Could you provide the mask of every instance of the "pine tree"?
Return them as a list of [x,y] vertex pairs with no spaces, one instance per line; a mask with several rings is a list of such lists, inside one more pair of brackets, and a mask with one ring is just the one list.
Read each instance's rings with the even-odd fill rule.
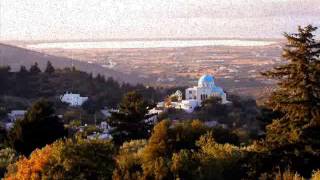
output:
[[267,139],[278,143],[291,142],[295,142],[301,140],[301,137],[306,129],[320,125],[320,47],[320,43],[314,39],[314,32],[317,28],[310,25],[304,28],[300,27],[298,29],[298,33],[290,34],[285,33],[285,35],[287,42],[283,52],[283,58],[286,62],[270,71],[263,73],[266,77],[277,80],[277,89],[272,94],[269,100],[268,105],[273,108],[273,110],[283,113],[283,117],[275,121],[270,125],[268,127]]
[[55,71],[54,67],[53,66],[49,60],[47,63],[47,65],[45,71],[45,73],[50,74],[54,73]]
[[30,71],[31,74],[37,74],[41,72],[41,71],[38,66],[38,63],[36,62],[35,61],[34,65],[31,66],[29,71]]
[[28,74],[28,71],[26,67],[22,65],[21,67],[20,65],[20,69],[18,73],[25,75]]
[[135,92],[128,92],[124,97],[121,102],[119,106],[119,112],[113,112],[108,122],[109,122],[110,126],[115,127],[112,134],[114,139],[116,143],[121,143],[128,140],[135,139],[139,139],[146,138],[150,132],[151,127],[151,123],[146,121],[152,115],[148,115],[148,104],[141,95]]

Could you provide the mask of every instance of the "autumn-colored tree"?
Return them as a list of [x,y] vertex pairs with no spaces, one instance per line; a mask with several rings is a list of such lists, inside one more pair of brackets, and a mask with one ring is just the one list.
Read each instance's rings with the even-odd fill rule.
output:
[[199,163],[197,155],[191,151],[189,150],[183,149],[176,153],[173,153],[171,161],[172,161],[170,169],[173,174],[174,179],[182,179],[189,180],[196,178],[198,174],[197,175],[197,170]]
[[169,128],[171,124],[169,121],[162,121],[155,126],[152,135],[148,141],[148,143],[144,149],[142,153],[142,166],[145,178],[155,177],[155,179],[163,179],[167,177],[169,168],[165,161],[168,156],[170,151],[169,142]]
[[66,179],[111,179],[113,168],[113,158],[114,151],[112,143],[98,140],[87,140],[79,139],[73,140],[69,139],[67,140],[60,140],[44,147],[44,148],[33,151],[29,157],[21,157],[16,163],[9,165],[8,170],[5,176],[5,179],[10,180],[27,180],[32,179],[36,180],[45,179],[51,179],[55,180]]
[[142,164],[142,158],[141,160],[142,151],[145,146],[147,142],[146,140],[131,140],[133,141],[123,143],[123,145],[121,146],[117,156],[115,158],[116,164],[116,168],[113,173],[113,179],[116,180],[131,180],[142,179],[143,177],[143,171],[141,166]]
[[15,163],[8,166],[8,170],[5,179],[10,180],[30,180],[28,179],[40,180],[43,169],[49,164],[49,160],[53,157],[54,146],[56,146],[56,144],[52,144],[54,145],[49,145],[45,146],[42,150],[36,149],[30,156],[30,158],[22,157]]
[[320,179],[320,170],[314,170],[312,174],[312,178],[310,179],[315,180],[316,180]]
[[112,143],[108,141],[96,140],[92,140],[79,139],[75,140],[67,140],[61,145],[59,153],[55,155],[56,162],[52,163],[50,160],[48,167],[44,169],[43,174],[46,179],[92,179],[111,179],[114,165],[113,157],[114,155],[114,148]]

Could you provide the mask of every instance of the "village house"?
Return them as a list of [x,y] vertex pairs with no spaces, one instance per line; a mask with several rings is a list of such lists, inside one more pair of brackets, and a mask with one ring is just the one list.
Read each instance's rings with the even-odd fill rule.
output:
[[61,102],[63,102],[67,103],[71,106],[80,106],[89,99],[87,98],[89,97],[81,97],[80,94],[77,94],[69,93],[68,92],[66,93],[60,97]]

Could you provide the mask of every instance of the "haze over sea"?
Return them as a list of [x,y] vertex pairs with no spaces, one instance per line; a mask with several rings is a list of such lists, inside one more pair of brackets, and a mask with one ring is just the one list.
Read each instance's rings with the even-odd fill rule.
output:
[[253,46],[266,46],[278,43],[274,41],[252,40],[234,40],[231,39],[227,40],[143,40],[113,41],[109,41],[87,42],[59,42],[41,43],[31,44],[26,47],[36,49],[57,49],[55,48],[64,49],[111,49],[134,48],[167,48],[190,47],[214,46],[234,46],[238,47]]

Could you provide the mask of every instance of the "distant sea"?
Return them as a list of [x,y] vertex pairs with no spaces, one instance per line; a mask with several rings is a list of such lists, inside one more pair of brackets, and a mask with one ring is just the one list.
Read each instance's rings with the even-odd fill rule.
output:
[[32,44],[28,45],[28,48],[37,49],[112,49],[135,48],[168,48],[189,47],[215,46],[234,46],[238,47],[257,46],[265,46],[270,45],[278,43],[274,41],[252,40],[140,40],[142,41],[135,40],[129,41],[109,41],[87,42],[58,42],[42,43]]

